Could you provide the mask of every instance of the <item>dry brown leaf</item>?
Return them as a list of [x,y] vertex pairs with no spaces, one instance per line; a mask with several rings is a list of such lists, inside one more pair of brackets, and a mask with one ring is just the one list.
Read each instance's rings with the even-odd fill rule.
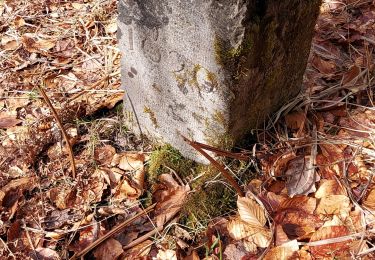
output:
[[61,259],[59,255],[56,251],[49,248],[36,248],[33,254],[35,254],[36,258],[36,259],[49,260],[57,260]]
[[263,227],[254,227],[250,225],[242,220],[238,218],[234,218],[228,222],[227,227],[228,231],[230,235],[233,239],[238,240],[244,239],[249,242],[254,244],[255,246],[262,247],[266,247],[268,244],[271,238],[271,234],[269,230],[267,228]]
[[[289,209],[283,210],[278,212],[274,218],[275,224],[281,225],[283,232],[279,232],[281,236],[285,233],[288,237],[288,239],[304,238],[308,238],[314,233],[316,229],[322,226],[323,222],[317,215],[310,214],[302,210],[296,209]],[[280,237],[279,240],[284,240],[285,237]]]
[[121,154],[116,154],[113,156],[111,165],[114,166],[118,165],[119,168],[128,171],[135,171],[143,168],[145,157],[143,153],[119,153]]
[[156,220],[157,227],[161,227],[180,211],[181,208],[187,197],[188,192],[190,191],[190,187],[187,185],[183,186],[180,186],[167,190],[166,193],[156,206],[155,212],[156,216]]
[[312,65],[322,73],[325,74],[331,74],[335,72],[336,70],[336,66],[334,62],[330,60],[328,61],[327,61],[315,55],[312,61]]
[[142,191],[136,188],[135,185],[131,185],[130,181],[126,178],[124,178],[115,190],[114,194],[113,199],[119,202],[123,201],[127,199],[132,199],[130,200],[136,199],[141,195]]
[[168,249],[164,250],[163,249],[159,249],[159,250],[155,259],[158,260],[177,260],[176,252],[173,250]]
[[87,181],[87,183],[84,187],[82,191],[81,196],[85,202],[86,203],[91,203],[100,202],[104,191],[107,187],[106,179],[107,175],[105,171],[98,168],[95,171],[90,177]]
[[266,223],[267,220],[265,215],[265,211],[257,202],[252,199],[245,197],[238,197],[237,202],[238,211],[241,218],[244,221],[250,225],[257,228],[263,228]]
[[292,130],[298,130],[302,127],[305,122],[306,117],[305,113],[301,112],[292,112],[294,113],[290,113],[285,116],[286,126]]
[[138,244],[130,249],[126,251],[125,250],[125,255],[124,260],[131,260],[136,259],[142,257],[146,257],[150,252],[152,244],[153,246],[153,241],[149,240],[146,240]]
[[55,45],[56,41],[54,40],[42,40],[44,39],[34,40],[38,38],[36,35],[28,33],[27,33],[22,36],[21,40],[26,50],[33,53],[37,53],[41,52],[46,51],[53,48]]
[[[224,259],[232,260],[239,259],[243,259],[247,253],[244,249],[243,245],[242,247],[237,243],[235,244],[230,244],[226,246],[223,254],[225,257]],[[188,259],[183,259],[186,260]]]
[[369,190],[364,200],[363,201],[363,205],[372,210],[375,210],[375,188],[371,188],[373,189]]
[[17,16],[14,21],[15,26],[18,28],[19,28],[25,25],[26,22],[25,21],[22,17]]
[[258,247],[263,248],[267,248],[269,245],[272,238],[271,233],[269,230],[261,230],[260,232],[250,236],[243,240],[245,247],[252,243]]
[[108,238],[108,239],[99,245],[93,252],[95,259],[100,260],[114,260],[118,258],[124,251],[123,252],[122,246],[120,242],[113,238]]
[[95,149],[94,154],[94,158],[102,164],[109,165],[111,162],[113,157],[116,153],[116,151],[114,147],[110,145],[104,145],[106,146],[99,147]]
[[[322,257],[341,257],[350,256],[349,250],[351,241],[345,241],[333,243],[328,243],[323,240],[321,245],[314,246],[310,246],[310,250],[312,255],[317,258]],[[314,233],[310,240],[310,242],[318,241],[327,239],[336,238],[349,235],[349,231],[347,227],[343,226],[330,226],[328,227],[321,227],[318,231]]]
[[277,224],[275,225],[274,234],[274,238],[275,246],[279,246],[290,241],[291,241],[288,237],[284,230],[283,229],[282,225]]
[[286,186],[288,191],[289,196],[293,197],[295,195],[307,195],[316,191],[315,182],[319,181],[319,176],[316,174],[314,165],[309,160],[315,160],[312,156],[308,156],[304,157],[300,156],[289,162],[287,172],[286,170],[285,174],[288,178]]
[[345,215],[345,216],[349,215],[350,209],[350,202],[349,198],[345,195],[328,195],[322,198],[321,198],[316,210],[316,213],[325,215],[326,214],[330,215],[333,214]]
[[74,9],[79,10],[83,8],[84,6],[85,5],[80,3],[75,2],[71,3],[71,4]]
[[[183,258],[182,260],[200,260],[200,258],[198,254],[195,250],[192,250],[191,254]],[[225,252],[224,253],[225,255]]]
[[9,41],[2,45],[2,48],[5,50],[11,51],[14,50],[19,49],[17,48],[21,45],[20,44],[17,40],[13,40]]
[[319,145],[322,150],[322,154],[327,158],[329,162],[334,163],[336,163],[343,160],[344,158],[344,149],[345,149],[347,145],[336,145],[332,144],[320,143]]
[[318,201],[314,198],[306,196],[294,196],[296,197],[286,199],[281,203],[279,211],[285,210],[288,209],[293,209],[302,210],[310,214],[313,214],[316,208],[317,202]]
[[72,188],[66,187],[56,187],[49,190],[48,195],[51,201],[55,204],[58,209],[65,209],[75,204],[76,198],[76,190]]
[[262,230],[262,227],[253,227],[249,225],[245,222],[239,218],[234,218],[229,221],[227,225],[227,228],[231,237],[236,240],[240,240],[248,237],[258,233],[261,228]]
[[[287,166],[289,161],[295,158],[296,158],[296,156],[294,152],[289,152],[285,154],[283,154],[281,155],[276,158],[272,158],[273,162],[270,163],[274,164],[270,167],[266,165],[263,165],[267,167],[266,168],[265,170],[268,172],[270,171],[274,176],[279,177],[277,176],[282,176]],[[272,168],[270,170],[266,169],[268,168]],[[268,161],[267,164],[269,163]]]
[[80,230],[79,231],[79,239],[77,240],[72,244],[70,244],[69,248],[71,251],[78,252],[82,251],[85,248],[96,240],[103,233],[104,229],[103,227],[94,220],[93,220],[91,224],[84,228]]
[[322,198],[328,195],[346,195],[346,191],[344,187],[336,180],[329,180],[323,179],[322,181],[321,179],[320,185],[318,189],[315,194],[315,198]]
[[33,189],[31,188],[35,187],[35,181],[38,180],[34,177],[23,177],[25,178],[21,178],[14,180],[11,181],[3,187],[0,189],[5,193],[7,193],[9,190],[17,188],[22,189]]
[[263,259],[266,260],[272,260],[281,259],[285,260],[292,259],[298,259],[298,253],[299,248],[297,240],[293,240],[291,241],[286,243],[280,246],[275,247],[269,250],[267,254],[265,255]]
[[1,114],[0,115],[0,128],[6,129],[12,127],[13,127],[22,122],[22,120],[16,118],[18,117],[14,116],[8,116]]
[[350,68],[343,76],[342,84],[345,85],[352,82],[360,73],[361,71],[360,67],[356,66],[358,65],[354,65],[350,67]]
[[282,202],[284,202],[287,198],[284,196],[275,194],[274,192],[264,192],[260,194],[259,193],[259,197],[261,201],[262,201],[268,211],[269,212],[273,212],[277,211]]

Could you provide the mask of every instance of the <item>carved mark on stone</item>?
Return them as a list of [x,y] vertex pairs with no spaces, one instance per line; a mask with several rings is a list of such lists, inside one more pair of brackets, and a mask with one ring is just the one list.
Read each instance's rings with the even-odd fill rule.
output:
[[134,78],[134,74],[132,72],[128,72],[128,76],[131,78]]
[[128,34],[129,40],[128,38],[129,42],[129,49],[132,50],[134,49],[134,43],[133,32],[132,28],[129,28],[128,30]]
[[161,93],[162,91],[163,90],[159,87],[161,86],[159,86],[155,83],[153,83],[152,86],[152,88],[156,90],[157,92]]

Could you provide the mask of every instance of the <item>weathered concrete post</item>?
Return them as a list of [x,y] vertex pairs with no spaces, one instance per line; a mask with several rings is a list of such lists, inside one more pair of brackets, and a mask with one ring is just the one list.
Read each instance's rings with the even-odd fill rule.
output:
[[266,117],[299,92],[309,52],[314,27],[319,10],[320,0],[176,0],[120,0],[119,9],[119,41],[122,54],[122,83],[126,91],[125,98],[125,111],[129,125],[135,132],[173,145],[189,158],[202,161],[202,157],[198,155],[183,141],[180,134],[200,142],[221,146],[240,139],[246,132],[260,124]]

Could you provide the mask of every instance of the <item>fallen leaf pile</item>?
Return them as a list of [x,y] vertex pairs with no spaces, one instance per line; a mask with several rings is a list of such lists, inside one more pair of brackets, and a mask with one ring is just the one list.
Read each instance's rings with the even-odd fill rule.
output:
[[[190,193],[194,192],[188,184],[178,178],[178,173],[161,174],[156,185],[150,189],[146,184],[149,153],[140,148],[140,141],[123,127],[121,112],[114,108],[122,98],[124,92],[120,88],[120,53],[116,45],[117,0],[46,1],[42,0],[21,1],[0,0],[0,167],[0,259],[65,259],[81,253],[120,224],[139,215],[134,221],[88,251],[84,259],[259,259],[374,259],[375,187],[373,180],[375,157],[374,61],[375,37],[375,0],[323,0],[304,80],[303,92],[275,114],[267,128],[258,132],[258,140],[251,153],[259,171],[257,178],[245,184],[246,196],[237,198],[237,211],[229,217],[213,218],[204,233],[194,238],[190,229],[178,223],[179,213]],[[55,118],[37,88],[44,88],[66,131],[73,149],[77,176],[72,179],[72,161],[68,155],[67,146]],[[153,207],[151,213],[143,214],[148,206]]]

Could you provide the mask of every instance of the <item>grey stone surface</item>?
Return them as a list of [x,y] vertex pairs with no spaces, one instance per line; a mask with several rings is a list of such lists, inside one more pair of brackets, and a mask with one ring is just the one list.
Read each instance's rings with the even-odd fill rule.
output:
[[[242,137],[247,130],[254,127],[283,102],[298,92],[306,62],[314,21],[297,27],[289,25],[306,17],[302,11],[296,13],[292,19],[287,13],[280,15],[276,13],[281,8],[306,8],[304,1],[290,1],[292,6],[283,6],[276,1],[263,1],[273,3],[266,4],[261,1],[225,0],[119,0],[119,26],[118,33],[120,48],[122,52],[122,84],[125,89],[125,112],[129,126],[137,133],[147,136],[153,140],[169,143],[180,150],[185,156],[203,162],[207,162],[182,140],[180,134],[197,141],[218,146],[223,146]],[[289,31],[304,29],[310,32],[294,36],[298,39],[302,37],[308,38],[297,46],[286,46],[282,38],[288,36]],[[296,76],[290,76],[287,84],[283,77],[284,71],[273,65],[272,58],[279,62],[282,58],[290,68],[299,67]],[[318,0],[311,6],[314,20]],[[293,57],[303,61],[294,62]],[[258,52],[263,48],[269,51]],[[279,53],[276,48],[283,48]],[[267,79],[272,78],[271,84]],[[292,51],[298,53],[293,56]]]

